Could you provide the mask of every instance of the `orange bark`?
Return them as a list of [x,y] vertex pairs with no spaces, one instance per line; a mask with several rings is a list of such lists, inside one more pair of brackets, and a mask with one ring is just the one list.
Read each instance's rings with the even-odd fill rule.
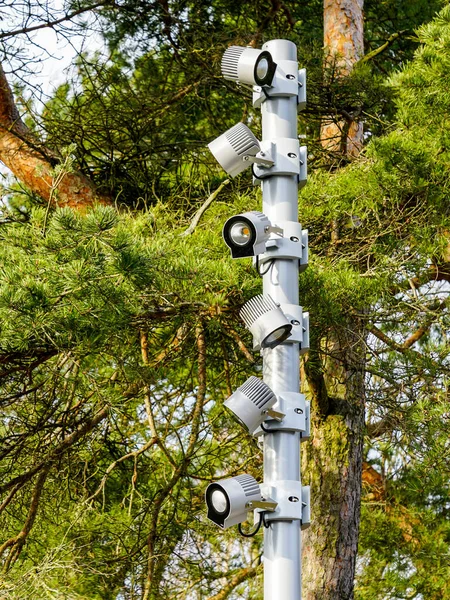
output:
[[367,462],[363,462],[362,473],[362,478],[363,488],[365,491],[367,499],[373,502],[385,502],[385,489],[384,480],[381,474],[377,471],[369,464]]
[[111,204],[113,199],[98,192],[95,186],[85,175],[78,171],[66,172],[56,186],[53,167],[61,160],[58,154],[49,150],[31,133],[21,119],[14,101],[13,95],[3,70],[0,64],[0,159],[24,185],[45,200],[61,206],[68,206],[79,209],[84,209],[96,203],[105,204]]
[[390,514],[390,518],[398,527],[405,542],[418,545],[419,541],[414,535],[414,527],[419,524],[419,519],[404,506],[397,503],[393,497],[388,503],[386,497],[385,482],[383,476],[369,464],[365,462],[363,462],[362,477],[363,489],[365,493],[365,500],[370,502],[384,505],[386,513]]
[[[327,66],[333,65],[339,72],[339,76],[345,76],[350,73],[355,63],[363,57],[364,51],[363,6],[363,0],[324,0],[324,32],[325,62]],[[347,121],[343,120],[324,124],[321,129],[322,145],[329,150],[342,153],[348,156],[357,156],[362,148],[363,140],[363,124],[357,120]]]

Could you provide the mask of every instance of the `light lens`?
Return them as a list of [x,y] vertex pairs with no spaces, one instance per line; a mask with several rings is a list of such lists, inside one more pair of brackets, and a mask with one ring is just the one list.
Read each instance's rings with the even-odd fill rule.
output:
[[256,75],[258,80],[262,80],[267,76],[269,68],[269,64],[267,58],[263,58],[258,61],[258,62],[256,66]]
[[276,345],[281,342],[288,338],[292,328],[284,326],[276,330],[267,336],[264,341],[264,346],[270,347],[275,344]]
[[255,63],[253,76],[255,81],[256,85],[263,86],[271,86],[275,73],[277,65],[273,60],[271,54],[267,51],[262,51],[259,56],[257,61]]
[[251,232],[250,228],[247,223],[238,221],[231,227],[230,234],[231,241],[235,244],[239,246],[243,246],[249,243],[251,236]]
[[216,489],[212,492],[210,500],[213,507],[216,512],[221,514],[225,512],[227,508],[227,498],[224,492]]

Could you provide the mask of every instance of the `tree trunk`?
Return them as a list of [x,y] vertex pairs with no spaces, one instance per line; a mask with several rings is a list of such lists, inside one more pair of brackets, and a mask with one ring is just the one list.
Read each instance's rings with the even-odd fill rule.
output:
[[303,572],[304,600],[347,600],[352,599],[359,529],[363,443],[365,426],[364,403],[365,334],[363,323],[353,322],[351,327],[346,327],[326,349],[329,356],[322,366],[318,367],[318,349],[312,347],[305,368],[307,381],[312,401],[312,436],[310,444],[305,444],[304,474],[310,477],[312,509],[312,525],[305,533],[303,550],[304,564]]
[[[363,15],[363,0],[324,0],[324,33],[325,67],[335,73],[338,78],[346,76],[351,72],[355,63],[362,58],[364,52]],[[329,150],[348,156],[357,156],[362,148],[363,140],[363,123],[357,120],[358,115],[349,113],[346,120],[337,120],[330,118],[321,126],[321,135],[322,145]]]
[[[312,401],[312,421],[311,444],[305,444],[304,473],[311,478],[312,525],[305,533],[303,551],[304,565],[303,572],[304,600],[351,600],[354,596],[353,592],[359,529],[362,476],[363,442],[365,427],[364,404],[365,332],[363,323],[356,319],[348,320],[344,326],[332,332],[327,340],[318,340],[313,344],[305,367],[306,379]],[[324,0],[324,43],[326,50],[326,66],[334,65],[340,76],[348,75],[356,61],[363,56],[363,0]],[[324,147],[343,156],[356,156],[363,144],[363,125],[351,116],[345,121],[325,122],[321,130],[322,143]],[[339,223],[337,219],[330,225],[331,255],[339,238]]]
[[14,101],[13,95],[3,70],[0,64],[0,161],[4,163],[20,181],[34,193],[53,205],[70,206],[74,208],[82,209],[95,203],[108,204],[112,203],[112,199],[98,192],[94,184],[83,174],[70,168],[60,170],[58,174],[54,167],[61,162],[61,157],[47,148],[35,137],[22,121]]

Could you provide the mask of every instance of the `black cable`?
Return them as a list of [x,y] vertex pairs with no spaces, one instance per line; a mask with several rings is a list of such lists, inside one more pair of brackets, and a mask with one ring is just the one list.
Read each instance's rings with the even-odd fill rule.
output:
[[268,261],[268,265],[264,271],[261,271],[259,268],[259,260],[258,263],[258,274],[261,276],[263,276],[268,273],[272,266],[273,266],[274,260],[273,258],[272,260]]
[[265,512],[260,513],[262,514],[262,520],[265,528],[269,528],[270,526],[270,522],[268,523],[266,522],[265,513]]
[[254,169],[255,165],[253,162],[251,167],[252,171],[253,178],[254,176],[255,178],[255,179],[259,180],[263,180],[264,178],[257,176]]
[[242,525],[243,524],[239,523],[238,528],[239,533],[244,537],[251,538],[249,537],[254,537],[258,532],[260,528],[263,521],[263,512],[260,512],[260,516],[258,525],[257,526],[253,531],[249,533],[245,533],[242,529]]
[[269,263],[268,267],[262,273],[260,270],[260,262],[259,255],[256,255],[255,260],[255,268],[257,272],[261,277],[267,273],[270,269],[273,264],[274,261],[272,260],[268,261]]
[[268,433],[272,432],[272,430],[265,427],[263,423],[261,423],[260,426],[263,432]]

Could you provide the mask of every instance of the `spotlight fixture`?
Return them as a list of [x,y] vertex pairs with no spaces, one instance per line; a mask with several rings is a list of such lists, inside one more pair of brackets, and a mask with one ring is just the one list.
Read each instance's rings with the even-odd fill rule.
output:
[[256,156],[260,149],[259,141],[245,124],[238,123],[210,143],[208,147],[213,155],[225,171],[230,175],[234,177],[250,166],[251,162],[245,162],[243,157],[250,156]]
[[225,243],[230,247],[232,258],[240,258],[254,256],[265,252],[265,245],[269,238],[271,232],[281,232],[280,228],[272,226],[267,216],[263,213],[256,211],[249,211],[232,217],[227,220],[223,229],[223,236]]
[[259,485],[251,475],[245,474],[210,484],[206,490],[205,497],[208,510],[207,517],[220,527],[224,529],[245,521],[247,517],[247,513],[249,509],[247,505],[249,501],[261,501],[262,498]]
[[253,350],[259,350],[262,348],[274,348],[287,339],[289,336],[293,327],[282,310],[269,295],[257,295],[244,304],[239,313],[246,326],[253,335]]
[[231,46],[224,53],[221,64],[221,69],[223,77],[228,80],[234,81],[252,86],[270,86],[274,77],[277,65],[274,61],[270,52],[249,47]]
[[277,398],[271,389],[262,380],[254,376],[252,376],[241,386],[224,402],[224,406],[233,413],[234,417],[251,433],[255,433],[254,432],[271,412],[270,410],[277,401]]
[[210,484],[206,489],[205,498],[208,510],[207,517],[222,529],[226,529],[234,525],[244,522],[247,518],[247,513],[252,510],[260,507],[266,511],[274,511],[277,505],[272,499],[264,500],[261,495],[260,486],[252,476],[247,474],[243,474],[235,477]]

